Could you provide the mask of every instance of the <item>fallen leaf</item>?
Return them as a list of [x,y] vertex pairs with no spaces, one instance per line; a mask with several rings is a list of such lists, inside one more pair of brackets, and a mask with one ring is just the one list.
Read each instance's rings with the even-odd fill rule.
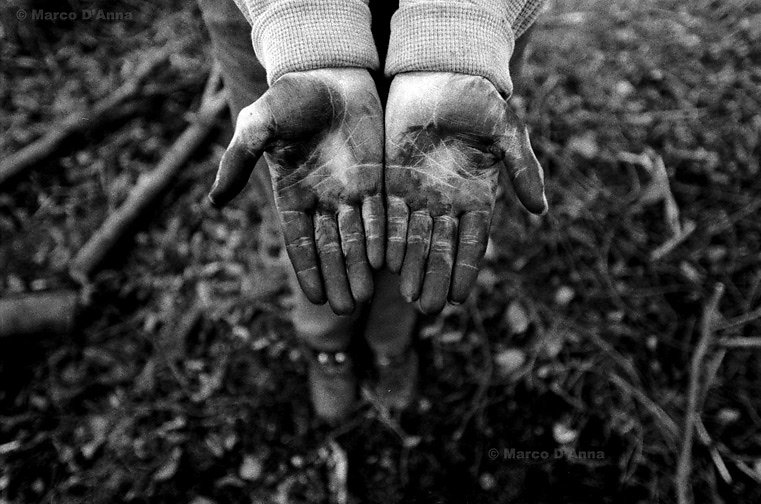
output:
[[593,159],[598,156],[600,149],[595,136],[593,132],[588,132],[580,136],[575,136],[570,139],[568,143],[568,149],[573,152],[588,160]]
[[497,482],[495,478],[492,474],[488,473],[483,473],[479,478],[479,483],[482,489],[486,491],[492,490],[497,487]]
[[555,293],[554,299],[556,304],[560,306],[565,306],[569,304],[573,300],[575,296],[575,291],[571,287],[567,286],[560,286]]
[[439,338],[440,343],[445,344],[453,344],[458,342],[462,340],[463,336],[462,332],[456,331],[449,331],[440,335]]
[[571,429],[568,425],[559,422],[554,424],[553,429],[553,437],[558,444],[564,445],[572,443],[577,439],[578,435],[578,431]]
[[506,377],[511,375],[518,371],[522,367],[526,360],[526,355],[522,350],[515,348],[508,348],[497,352],[494,357],[494,361],[497,367],[497,371],[501,376]]
[[182,454],[182,450],[178,447],[174,447],[171,452],[169,457],[158,470],[154,473],[153,478],[156,481],[160,482],[169,480],[176,474]]
[[527,331],[530,324],[530,319],[520,302],[513,300],[507,308],[505,315],[505,320],[510,331],[514,334],[521,334]]
[[263,468],[262,462],[258,457],[249,454],[244,457],[238,472],[241,479],[248,481],[254,481],[260,478]]

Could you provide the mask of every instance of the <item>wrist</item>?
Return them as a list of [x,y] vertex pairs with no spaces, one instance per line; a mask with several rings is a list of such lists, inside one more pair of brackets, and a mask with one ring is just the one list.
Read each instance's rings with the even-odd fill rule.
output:
[[252,23],[252,40],[257,57],[267,71],[267,80],[270,85],[285,73],[326,68],[355,68],[376,69],[380,66],[370,27],[370,13],[366,0],[283,0],[264,2],[246,0]]
[[390,77],[400,73],[417,71],[434,72],[449,72],[479,76],[487,79],[507,98],[512,92],[512,83],[509,70],[509,61],[514,49],[514,34],[510,22],[514,17],[505,9],[492,10],[474,3],[454,1],[455,2],[433,1],[403,2],[391,21],[391,35],[385,73]]

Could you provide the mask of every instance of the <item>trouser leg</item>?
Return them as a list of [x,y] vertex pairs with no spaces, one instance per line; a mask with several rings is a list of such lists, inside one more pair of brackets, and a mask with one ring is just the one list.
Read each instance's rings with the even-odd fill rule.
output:
[[400,277],[386,270],[375,273],[375,292],[368,311],[366,326],[364,333],[368,344],[374,353],[381,355],[394,355],[403,352],[409,348],[412,338],[412,334],[418,315],[418,310],[414,305],[405,301],[400,294],[399,287]]

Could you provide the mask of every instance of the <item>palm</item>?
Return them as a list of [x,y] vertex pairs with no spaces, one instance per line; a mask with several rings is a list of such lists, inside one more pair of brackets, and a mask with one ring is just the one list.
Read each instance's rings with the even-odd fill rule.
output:
[[326,75],[294,81],[289,85],[288,99],[269,105],[276,127],[275,140],[265,156],[269,165],[279,210],[312,212],[322,210],[337,212],[342,204],[353,205],[361,204],[364,197],[380,193],[381,173],[381,153],[383,120],[379,101],[373,87],[359,88],[360,83],[373,86],[372,81],[346,83]]
[[336,313],[352,312],[355,301],[366,301],[372,294],[371,266],[380,267],[383,259],[383,207],[381,197],[383,120],[381,107],[373,81],[365,70],[341,70],[320,70],[289,74],[279,79],[261,99],[241,112],[234,138],[223,159],[212,199],[223,204],[241,189],[258,155],[263,151],[268,162],[278,211],[288,252],[304,292],[313,302],[324,302],[326,296]]
[[440,311],[446,301],[463,302],[471,289],[488,239],[488,232],[495,201],[499,175],[504,161],[512,171],[517,193],[529,210],[540,212],[544,210],[541,171],[530,147],[526,133],[506,107],[503,99],[489,81],[479,77],[448,73],[415,73],[397,76],[392,84],[386,110],[386,166],[385,181],[387,197],[388,229],[387,261],[391,269],[402,273],[402,294],[409,300],[420,299],[422,309],[427,312]]

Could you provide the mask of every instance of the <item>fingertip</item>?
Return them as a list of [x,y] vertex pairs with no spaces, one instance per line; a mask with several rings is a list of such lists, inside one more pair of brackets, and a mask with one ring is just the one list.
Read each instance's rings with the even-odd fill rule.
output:
[[364,285],[355,291],[353,289],[352,292],[356,302],[362,304],[369,302],[373,296],[373,285]]
[[372,299],[374,290],[374,284],[369,269],[366,264],[348,268],[348,273],[351,293],[355,301],[360,304],[368,302]]
[[403,280],[400,285],[400,294],[405,301],[409,303],[413,303],[418,299],[419,295],[419,288],[413,285],[409,282]]
[[314,272],[313,273],[307,272],[298,272],[297,277],[301,288],[305,296],[311,303],[319,305],[325,304],[327,300],[320,276]]
[[221,188],[220,184],[218,180],[214,182],[208,194],[207,200],[211,207],[218,210],[223,208],[230,202],[230,198],[226,197],[222,187]]
[[546,195],[543,191],[542,197],[543,201],[543,208],[541,212],[537,215],[543,216],[547,215],[549,211],[549,206],[548,201],[546,197]]
[[357,208],[344,204],[339,210],[337,218],[340,238],[351,294],[356,302],[361,303],[368,301],[372,296],[373,289],[372,272],[368,257],[367,248],[366,231],[363,231],[363,224],[361,211]]
[[440,313],[443,309],[446,303],[446,299],[444,296],[428,295],[424,294],[420,297],[419,307],[423,314],[428,315],[434,315]]
[[367,249],[368,261],[372,269],[379,270],[384,266],[385,260],[385,252],[383,246],[383,240],[368,240]]
[[524,207],[531,213],[539,216],[543,216],[547,214],[549,210],[547,201],[545,196],[543,194],[541,201],[527,201],[523,202]]
[[516,195],[524,207],[533,214],[538,215],[543,215],[547,213],[548,209],[548,202],[545,194],[544,187],[540,177],[536,177],[536,180],[533,180],[529,177],[519,177],[513,180]]
[[354,302],[342,250],[340,233],[338,224],[334,215],[327,213],[319,213],[314,216],[315,241],[319,263],[319,267],[325,287],[327,298],[332,310],[338,315],[348,315],[354,311]]
[[434,219],[430,253],[427,260],[425,274],[420,298],[422,311],[427,314],[434,314],[440,312],[445,306],[450,289],[456,242],[458,223],[456,219],[450,216],[441,216]]
[[419,298],[424,279],[425,267],[429,252],[433,222],[431,217],[427,211],[416,211],[411,214],[408,230],[406,250],[401,270],[400,293],[405,300],[411,302]]
[[222,204],[221,206],[216,200],[212,193],[209,193],[205,201],[207,205],[214,209],[218,210],[222,208]]
[[467,269],[459,266],[455,266],[455,270],[452,277],[451,285],[448,299],[451,304],[462,304],[467,300],[475,284],[477,276],[477,271],[467,268]]
[[351,315],[354,311],[355,307],[355,303],[350,297],[342,296],[333,296],[328,301],[331,308],[336,315],[343,316]]

